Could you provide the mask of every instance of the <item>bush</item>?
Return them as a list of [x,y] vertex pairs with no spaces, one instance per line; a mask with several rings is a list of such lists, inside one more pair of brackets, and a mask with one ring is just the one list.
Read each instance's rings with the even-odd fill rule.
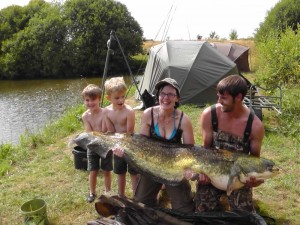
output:
[[274,32],[270,34],[266,40],[257,44],[258,53],[259,68],[257,72],[257,83],[264,83],[266,86],[271,87],[277,85],[294,85],[300,83],[300,67],[299,63],[300,57],[300,34],[298,28],[295,33],[290,27],[284,32],[278,34]]

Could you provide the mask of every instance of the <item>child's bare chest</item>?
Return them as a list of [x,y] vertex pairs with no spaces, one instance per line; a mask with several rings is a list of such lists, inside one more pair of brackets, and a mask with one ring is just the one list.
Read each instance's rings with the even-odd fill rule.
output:
[[116,129],[117,132],[123,132],[123,131],[122,127],[123,128],[125,127],[126,129],[127,122],[127,118],[126,114],[121,112],[122,111],[118,111],[114,112],[114,111],[110,113],[108,114],[110,115],[108,115],[110,119],[114,125]]

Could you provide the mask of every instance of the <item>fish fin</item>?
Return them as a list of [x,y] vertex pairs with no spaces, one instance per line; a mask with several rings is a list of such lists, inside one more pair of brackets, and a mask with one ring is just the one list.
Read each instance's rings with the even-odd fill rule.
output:
[[243,168],[243,161],[238,159],[238,160],[235,161],[233,166],[231,169],[231,170],[227,186],[227,196],[228,196],[233,192],[231,191],[237,190],[243,187],[245,184],[242,180],[246,175],[246,174]]
[[237,185],[237,183],[240,183],[239,178],[241,171],[242,173],[241,168],[241,166],[240,168],[239,163],[237,160],[233,165],[231,169],[227,186],[227,196],[231,196],[229,195],[236,189]]
[[227,195],[227,196],[231,196],[230,195],[234,189],[236,182],[239,182],[239,179],[237,175],[232,176],[231,174],[229,177],[229,178],[227,186],[227,191],[226,189]]

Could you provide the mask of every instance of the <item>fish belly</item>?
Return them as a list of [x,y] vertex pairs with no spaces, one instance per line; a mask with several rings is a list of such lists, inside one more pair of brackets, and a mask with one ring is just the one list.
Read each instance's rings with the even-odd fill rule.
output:
[[212,185],[221,190],[226,191],[227,189],[228,182],[229,180],[229,176],[227,175],[223,175],[219,176],[215,176],[211,177],[210,178]]

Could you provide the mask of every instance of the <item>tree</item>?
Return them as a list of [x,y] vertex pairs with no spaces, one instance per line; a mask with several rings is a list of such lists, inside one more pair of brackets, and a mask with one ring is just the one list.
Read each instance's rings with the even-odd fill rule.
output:
[[230,40],[237,40],[238,39],[238,35],[236,30],[235,29],[231,30],[231,31],[229,35]]
[[259,74],[258,78],[259,82],[263,82],[265,85],[270,87],[278,85],[294,85],[300,83],[300,50],[300,28],[295,31],[291,28],[287,28],[286,30],[278,35],[277,33],[270,34],[268,41],[264,42],[260,42],[257,46],[259,52],[258,57],[260,64],[259,69],[257,74]]
[[41,8],[29,22],[27,27],[17,33],[3,44],[3,51],[4,53],[3,62],[5,62],[3,74],[5,74],[5,78],[15,79],[34,78],[50,78],[62,76],[65,48],[66,27],[60,13],[60,4],[49,4],[47,3]]
[[14,5],[5,8],[0,11],[0,48],[1,46],[1,42],[10,38],[15,34],[20,31],[24,29],[28,24],[29,20],[41,9],[46,2],[43,0],[31,0],[28,5],[29,6],[23,7]]
[[219,39],[219,36],[215,33],[217,32],[213,31],[209,34],[209,38],[212,39]]
[[[107,50],[107,42],[109,39],[111,30],[115,31],[122,45],[124,52],[128,57],[137,53],[142,52],[142,39],[143,33],[141,28],[128,11],[126,6],[118,2],[110,0],[70,0],[65,3],[64,9],[65,17],[68,22],[68,28],[69,32],[68,36],[70,40],[70,45],[73,49],[72,58],[73,66],[78,73],[87,75],[93,75],[101,73],[103,71]],[[121,72],[126,69],[126,65],[120,51],[116,50],[114,55],[111,56],[109,69],[115,73]]]
[[266,17],[264,22],[260,24],[258,29],[257,30],[255,37],[256,42],[262,41],[266,39],[272,31],[274,31],[279,34],[285,31],[288,27],[292,28],[293,31],[297,30],[297,24],[300,23],[300,1],[298,0],[281,0],[269,11],[267,17]]
[[[42,0],[32,0],[27,6],[23,7],[10,8],[0,12],[0,21],[1,19],[0,31],[6,32],[1,38],[0,67],[0,78],[5,79],[48,78],[76,76],[78,74],[83,74],[87,76],[103,73],[107,50],[107,40],[109,39],[111,30],[115,31],[126,55],[130,62],[132,55],[142,52],[142,40],[143,32],[140,26],[129,13],[125,5],[112,0],[67,0],[64,4],[56,3],[48,3]],[[111,57],[109,68],[114,74],[128,72],[127,67],[120,50],[118,48]]]

